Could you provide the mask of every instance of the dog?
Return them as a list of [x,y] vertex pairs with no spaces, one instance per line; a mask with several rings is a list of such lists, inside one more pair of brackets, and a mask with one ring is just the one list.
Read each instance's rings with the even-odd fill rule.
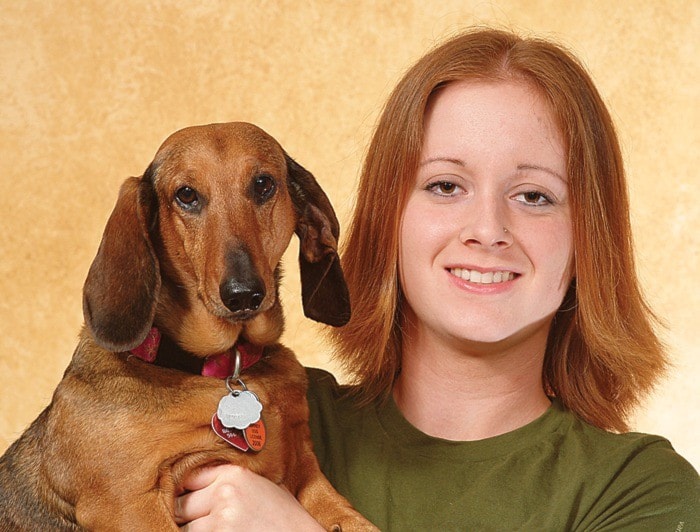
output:
[[[349,296],[337,255],[338,223],[330,202],[311,173],[294,161],[272,137],[253,124],[239,122],[188,127],[168,136],[143,175],[125,180],[83,287],[84,326],[71,361],[53,395],[51,403],[0,459],[0,530],[176,530],[172,511],[178,486],[189,473],[206,465],[237,463],[286,487],[327,530],[377,530],[334,490],[320,470],[311,444],[306,397],[306,373],[291,351],[278,343],[284,323],[278,292],[281,274],[280,261],[294,233],[298,235],[303,308],[308,318],[341,327],[350,317]],[[230,407],[244,397],[254,406]]]

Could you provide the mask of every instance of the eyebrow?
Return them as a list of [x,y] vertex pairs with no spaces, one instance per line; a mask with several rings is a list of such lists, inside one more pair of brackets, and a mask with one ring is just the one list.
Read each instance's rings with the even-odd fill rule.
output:
[[548,173],[553,176],[559,179],[565,183],[569,183],[567,179],[554,170],[548,167],[539,165],[523,164],[525,165],[518,165],[517,170],[536,170]]
[[[517,167],[517,171],[524,170],[536,170],[548,173],[566,183],[568,182],[568,180],[551,168],[545,166],[530,164],[522,164]],[[466,162],[460,159],[448,157],[435,157],[424,160],[420,163],[419,168],[435,162],[445,162],[455,164],[466,168]]]
[[420,163],[419,168],[434,162],[447,162],[459,165],[460,166],[466,166],[466,163],[462,160],[454,158],[444,157],[434,157],[425,160]]

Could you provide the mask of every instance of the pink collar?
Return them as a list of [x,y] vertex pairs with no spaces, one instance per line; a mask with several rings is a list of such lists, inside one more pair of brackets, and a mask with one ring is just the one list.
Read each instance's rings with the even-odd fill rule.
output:
[[[263,352],[263,348],[244,341],[239,341],[230,349],[222,353],[210,356],[203,360],[201,375],[223,379],[233,375],[235,368],[236,350],[241,354],[241,370],[245,370],[260,360]],[[161,340],[161,332],[154,326],[140,345],[130,351],[131,354],[149,363],[154,363],[158,357],[158,352]]]

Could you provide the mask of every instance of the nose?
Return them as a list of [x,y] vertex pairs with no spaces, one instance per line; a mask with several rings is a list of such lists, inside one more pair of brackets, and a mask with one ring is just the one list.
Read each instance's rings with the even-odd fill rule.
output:
[[460,234],[460,241],[466,245],[478,245],[497,248],[510,246],[513,240],[513,236],[509,227],[509,221],[505,208],[497,197],[476,197],[465,209],[465,214],[462,228]]
[[265,297],[265,288],[254,266],[249,253],[242,249],[238,249],[228,254],[227,260],[227,269],[229,273],[219,287],[221,300],[226,307],[234,313],[253,312],[259,309]]
[[234,313],[247,312],[253,312],[259,309],[263,301],[265,294],[264,290],[259,283],[254,283],[249,285],[232,280],[228,280],[220,286],[220,294],[222,301],[226,307]]

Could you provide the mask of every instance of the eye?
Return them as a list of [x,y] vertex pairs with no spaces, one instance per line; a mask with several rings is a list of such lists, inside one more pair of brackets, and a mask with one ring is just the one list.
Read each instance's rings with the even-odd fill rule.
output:
[[554,203],[552,199],[547,195],[541,192],[535,191],[528,191],[517,194],[514,199],[526,205],[533,206],[543,206],[550,205]]
[[459,186],[449,181],[437,181],[429,184],[426,188],[429,191],[442,196],[450,196],[455,195],[459,188]]
[[269,199],[274,193],[276,189],[276,183],[272,176],[265,174],[260,174],[255,177],[253,183],[253,192],[256,199],[261,202]]
[[199,204],[199,197],[196,191],[190,187],[186,186],[179,188],[176,192],[175,197],[176,201],[179,205],[185,209],[192,209],[196,208]]

